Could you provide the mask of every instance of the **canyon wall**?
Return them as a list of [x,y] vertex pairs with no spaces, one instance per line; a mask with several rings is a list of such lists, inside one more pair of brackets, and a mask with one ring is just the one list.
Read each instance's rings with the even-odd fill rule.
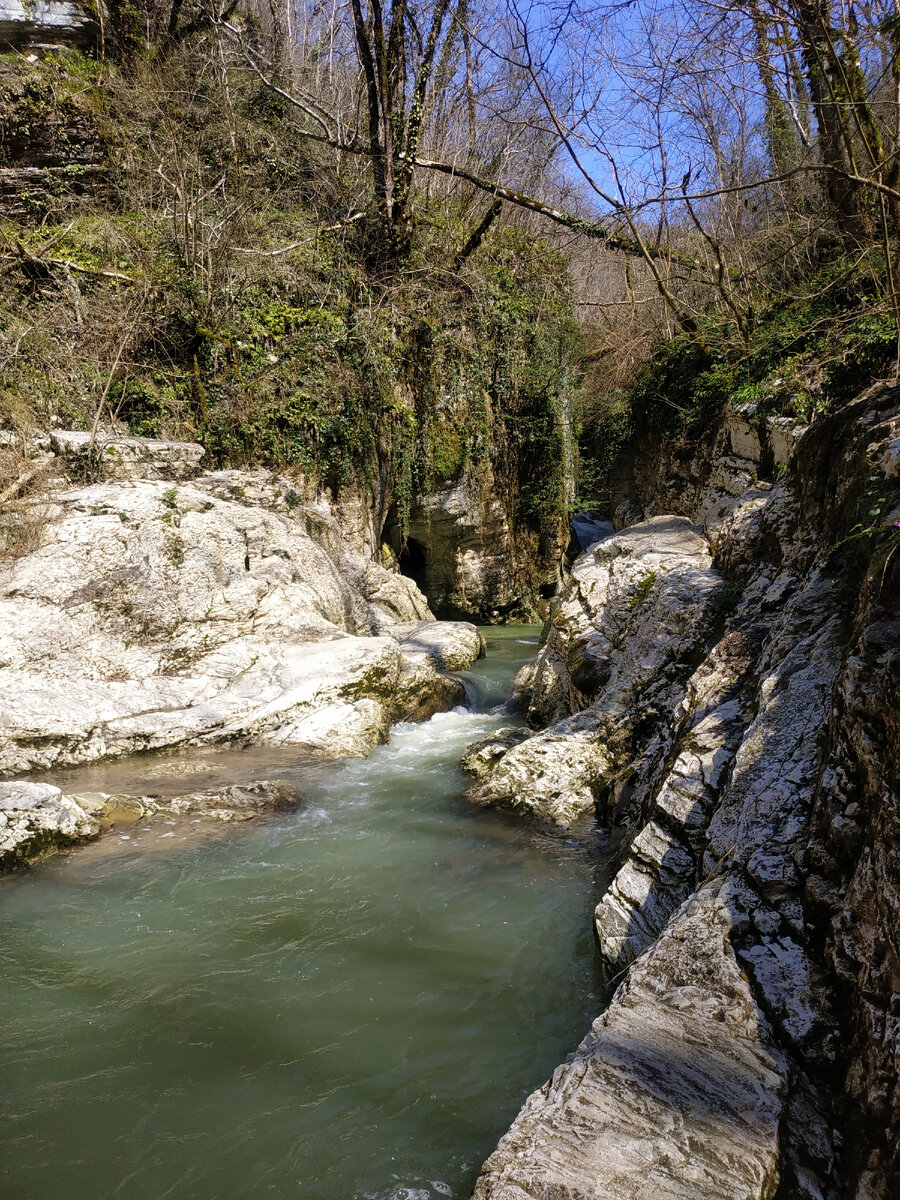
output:
[[900,388],[881,384],[811,427],[734,412],[692,442],[644,429],[630,445],[615,492],[617,532],[589,548],[574,565],[571,581],[553,609],[544,648],[521,682],[533,736],[480,751],[487,764],[472,796],[572,828],[596,814],[621,840],[618,871],[595,911],[595,932],[613,997],[582,1045],[525,1107],[488,1162],[475,1192],[479,1200],[664,1197],[888,1200],[900,1191],[900,896],[897,891],[900,623]]

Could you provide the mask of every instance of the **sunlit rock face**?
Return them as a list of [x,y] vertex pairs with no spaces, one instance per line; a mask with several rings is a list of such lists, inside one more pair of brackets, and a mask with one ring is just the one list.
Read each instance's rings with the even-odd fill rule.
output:
[[779,1172],[779,1128],[787,1082],[787,1065],[731,946],[730,932],[734,919],[726,889],[713,883],[684,906],[652,950],[637,963],[607,1009],[572,1056],[528,1102],[485,1165],[473,1200],[613,1200],[637,1196],[684,1200],[766,1200],[774,1194]]
[[453,673],[470,665],[484,649],[478,629],[465,623],[436,623],[413,582],[370,561],[352,529],[345,542],[340,521],[322,505],[306,508],[287,482],[264,472],[218,472],[172,483],[197,458],[165,443],[161,464],[170,479],[131,479],[136,467],[145,475],[160,447],[155,444],[119,464],[126,477],[81,487],[61,486],[46,499],[38,549],[0,561],[0,774],[6,775],[198,741],[247,739],[295,745],[326,755],[364,755],[385,738],[392,721],[425,717],[465,700],[464,683]]
[[100,25],[89,6],[60,0],[0,0],[0,50],[36,48],[62,45],[89,48],[100,39]]
[[685,518],[661,517],[631,527],[592,546],[575,561],[570,584],[553,608],[546,641],[528,678],[525,699],[529,723],[546,728],[497,758],[493,770],[469,794],[475,802],[511,808],[567,827],[592,812],[613,775],[628,763],[641,743],[652,736],[657,719],[666,717],[682,696],[693,659],[702,653],[715,620],[716,596],[722,585],[703,534]]
[[0,783],[0,869],[29,864],[46,854],[95,836],[99,831],[99,822],[93,814],[72,797],[64,795],[59,787],[43,783],[18,782]]
[[[475,794],[513,778],[532,815],[531,795],[547,788],[550,771],[515,774],[517,759],[541,766],[540,746],[560,742],[559,798],[570,805],[587,778],[583,804],[623,830],[617,870],[595,909],[595,935],[614,996],[575,1056],[530,1100],[488,1164],[476,1191],[477,1200],[610,1200],[614,1197],[789,1197],[793,1200],[890,1200],[900,1192],[900,1040],[895,1013],[899,975],[900,723],[900,388],[881,386],[806,430],[787,420],[731,414],[697,447],[643,438],[619,512],[632,523],[618,537],[669,525],[673,511],[703,534],[708,567],[721,578],[717,618],[690,643],[691,667],[682,675],[665,664],[685,661],[682,653],[654,663],[648,701],[641,702],[641,671],[670,639],[671,625],[663,611],[653,614],[659,644],[645,651],[633,626],[622,643],[614,587],[587,588],[615,544],[608,534],[579,559],[553,618],[546,646],[520,682],[530,721],[550,725],[521,744],[473,747],[484,775]],[[619,670],[636,696],[606,725],[605,697],[620,695]],[[750,1021],[740,1033],[719,1005],[727,992]],[[721,1082],[749,1090],[736,1108]]]

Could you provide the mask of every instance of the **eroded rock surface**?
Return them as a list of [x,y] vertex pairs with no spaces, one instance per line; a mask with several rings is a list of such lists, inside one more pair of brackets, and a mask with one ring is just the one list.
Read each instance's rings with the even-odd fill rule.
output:
[[[900,388],[880,386],[806,431],[789,421],[732,414],[697,447],[642,443],[619,515],[633,521],[670,506],[704,530],[717,569],[727,578],[714,637],[693,642],[699,657],[689,673],[663,669],[646,735],[644,709],[632,703],[616,727],[624,753],[599,767],[611,778],[594,799],[604,820],[626,824],[620,867],[594,913],[598,945],[611,980],[621,984],[584,1045],[528,1103],[486,1166],[477,1200],[609,1200],[627,1197],[771,1197],[787,1200],[890,1200],[900,1192],[900,1026],[897,1021],[900,927],[897,848],[900,844],[900,477],[895,449],[900,433]],[[588,628],[595,612],[616,631],[615,602],[590,610],[575,579],[559,610],[572,612],[566,627],[555,620],[546,649],[522,681],[535,722],[580,708],[577,719],[590,721],[614,679],[604,644]],[[730,1102],[720,1089],[720,1059],[706,1055],[721,1031],[705,1023],[721,991],[715,973],[692,976],[694,990],[669,987],[703,960],[738,973],[740,991],[770,1069],[758,1111],[766,1117],[752,1132],[732,1124]],[[502,756],[488,783],[561,726],[558,722]],[[727,932],[715,951],[688,927],[698,912]],[[657,1053],[676,1007],[680,1053]],[[607,729],[593,742],[581,726],[587,745],[617,745]],[[706,1164],[715,1144],[725,1170]],[[709,1114],[722,1111],[722,1127],[715,1132]],[[642,1037],[619,1038],[637,1022]],[[685,963],[673,949],[691,946]]]
[[159,478],[178,481],[185,480],[196,474],[204,453],[203,447],[195,443],[139,437],[102,435],[94,438],[89,432],[57,430],[51,433],[49,439],[52,451],[68,460],[70,470],[85,472],[90,471],[105,478],[130,479]]
[[469,793],[474,802],[508,807],[567,827],[592,812],[610,777],[628,763],[638,743],[651,735],[656,720],[666,715],[680,697],[692,662],[702,652],[716,613],[716,595],[722,585],[703,534],[683,517],[654,518],[600,542],[576,559],[569,587],[553,610],[548,638],[528,676],[527,713],[530,723],[548,727],[498,758],[494,770]]
[[439,487],[418,499],[408,517],[408,528],[392,513],[383,531],[384,551],[419,584],[438,616],[490,622],[534,617],[541,595],[550,595],[557,581],[557,563],[564,546],[562,527],[539,534],[518,526],[511,518],[508,502],[500,501],[504,491],[495,485],[488,463],[479,464],[479,479],[466,476],[450,486]]
[[294,809],[302,800],[295,788],[282,781],[259,781],[224,788],[190,793],[167,799],[152,796],[128,797],[109,797],[105,805],[106,811],[130,802],[138,807],[142,816],[162,813],[174,816],[202,817],[228,822],[249,820],[259,816]]
[[499,760],[511,749],[532,736],[531,731],[518,727],[504,727],[484,737],[469,745],[460,763],[463,770],[481,780],[489,775]]
[[[438,626],[412,583],[379,567],[296,500],[286,483],[263,473],[218,472],[178,486],[164,480],[115,481],[56,491],[37,552],[0,563],[0,776],[195,741],[250,739],[296,744],[329,755],[364,754],[383,739],[394,720],[422,717],[463,700],[463,684],[447,673],[471,664],[483,649],[477,630],[466,625]],[[333,555],[307,532],[308,525],[332,538]]]
[[533,1094],[484,1167],[473,1200],[689,1200],[770,1200],[779,1175],[779,1125],[786,1086],[786,1065],[731,946],[732,916],[727,895],[714,883],[689,900],[653,948],[637,961],[610,1005],[575,1052],[540,1091]]
[[171,797],[122,795],[99,792],[79,792],[64,794],[60,788],[49,784],[21,781],[0,784],[0,870],[30,865],[50,854],[93,839],[116,823],[125,814],[131,822],[154,816],[202,818],[224,822],[240,822],[295,808],[301,799],[295,788],[281,781],[260,781]]
[[99,821],[73,798],[62,794],[61,789],[50,784],[25,782],[0,783],[0,869],[28,864],[46,854],[95,836],[100,830]]

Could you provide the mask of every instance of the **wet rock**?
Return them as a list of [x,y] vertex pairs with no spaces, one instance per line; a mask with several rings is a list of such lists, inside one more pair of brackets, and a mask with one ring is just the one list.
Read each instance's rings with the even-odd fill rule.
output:
[[[294,809],[302,799],[295,788],[281,781],[261,781],[253,783],[231,786],[227,788],[190,793],[170,799],[142,796],[135,801],[140,807],[142,815],[153,815],[159,813],[175,816],[201,817],[228,822],[249,820],[262,815]],[[110,798],[112,806],[128,798]]]
[[681,700],[692,658],[703,649],[722,579],[712,567],[707,542],[689,521],[679,518],[656,518],[606,539],[578,558],[572,569],[572,583],[553,610],[548,637],[529,676],[528,723],[550,726],[508,753],[470,795],[475,802],[507,807],[565,826],[591,813],[611,774],[625,767],[633,753],[636,733],[648,740],[656,723]]
[[779,1128],[788,1069],[731,946],[732,917],[727,900],[715,884],[707,886],[681,908],[656,944],[634,964],[607,1009],[574,1054],[539,1092],[534,1092],[484,1167],[472,1200],[606,1200],[642,1196],[681,1200],[768,1200],[775,1193],[779,1171]]
[[571,521],[572,534],[579,551],[587,550],[596,543],[613,535],[615,531],[613,523],[593,518],[589,513],[580,513]]
[[467,669],[484,653],[484,642],[477,628],[464,622],[420,622],[387,626],[385,631],[398,640],[403,659],[402,669],[396,685],[396,695],[392,711],[394,720],[424,720],[440,711],[466,704],[466,689],[462,679],[450,673]]
[[44,783],[20,782],[0,783],[0,871],[30,865],[49,855],[93,839],[117,825],[124,815],[130,823],[154,816],[201,818],[226,822],[239,822],[295,808],[302,800],[295,788],[282,781],[259,781],[171,797],[122,795],[97,792],[64,794],[59,787]]
[[60,788],[44,783],[10,782],[0,784],[0,869],[25,865],[57,850],[95,836],[100,830],[99,821],[73,798],[63,794]]
[[460,764],[464,771],[480,779],[487,777],[506,753],[533,735],[530,730],[521,728],[502,728],[468,745]]

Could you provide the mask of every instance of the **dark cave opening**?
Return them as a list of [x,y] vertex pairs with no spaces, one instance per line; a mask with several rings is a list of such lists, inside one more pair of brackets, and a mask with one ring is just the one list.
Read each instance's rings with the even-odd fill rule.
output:
[[400,549],[398,556],[398,564],[400,572],[413,580],[422,592],[427,595],[426,587],[427,569],[427,558],[425,545],[413,538],[407,537]]

